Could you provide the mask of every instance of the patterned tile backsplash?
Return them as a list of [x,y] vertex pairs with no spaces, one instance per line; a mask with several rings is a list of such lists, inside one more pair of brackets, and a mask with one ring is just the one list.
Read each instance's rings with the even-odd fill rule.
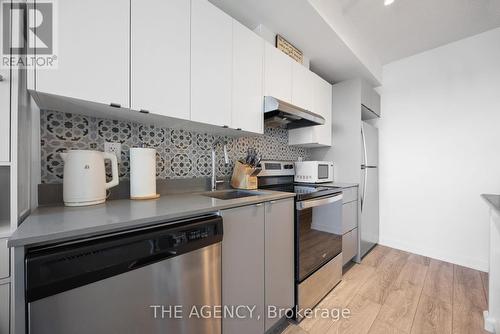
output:
[[[61,183],[63,176],[63,164],[59,153],[69,149],[90,149],[103,151],[105,142],[120,142],[122,146],[122,155],[119,170],[121,179],[129,177],[129,149],[144,144],[157,150],[157,177],[167,179],[202,177],[210,176],[211,170],[211,159],[210,155],[211,145],[217,136],[178,129],[159,128],[154,126],[114,120],[94,118],[75,114],[41,110],[41,175],[42,183]],[[310,152],[306,149],[288,146],[288,130],[266,128],[264,135],[255,137],[227,138],[227,148],[231,163],[226,167],[221,158],[221,148],[219,147],[217,172],[219,177],[231,175],[235,160],[244,157],[249,147],[254,147],[264,159],[289,160],[295,160],[299,157],[307,158]]]

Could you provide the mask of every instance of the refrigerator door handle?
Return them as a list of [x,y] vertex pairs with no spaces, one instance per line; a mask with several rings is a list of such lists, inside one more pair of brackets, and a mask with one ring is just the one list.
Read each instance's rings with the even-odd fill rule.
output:
[[362,147],[363,151],[363,162],[361,168],[364,172],[364,176],[362,180],[362,186],[363,190],[361,196],[361,211],[363,211],[363,208],[366,194],[367,176],[368,178],[366,165],[367,161],[367,155],[366,140],[365,135],[362,124],[361,126]]
[[364,170],[363,187],[362,197],[361,202],[361,212],[362,212],[364,207],[364,203],[366,199],[366,191],[368,183],[368,168],[365,167]]
[[365,132],[364,134],[363,126],[361,126],[361,133],[362,143],[363,155],[363,159],[362,166],[366,166],[368,162],[367,152],[366,141]]

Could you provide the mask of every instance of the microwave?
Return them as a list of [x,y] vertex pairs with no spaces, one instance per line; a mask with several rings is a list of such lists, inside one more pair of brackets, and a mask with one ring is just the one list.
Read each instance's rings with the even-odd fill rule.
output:
[[320,183],[333,182],[333,162],[323,161],[303,161],[295,163],[295,174],[294,181],[304,183]]

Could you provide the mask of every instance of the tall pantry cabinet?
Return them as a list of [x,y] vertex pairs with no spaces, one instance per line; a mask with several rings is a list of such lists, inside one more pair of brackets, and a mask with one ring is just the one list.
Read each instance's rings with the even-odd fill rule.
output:
[[29,213],[30,205],[29,195],[30,179],[29,169],[31,165],[29,136],[26,132],[31,131],[31,124],[29,120],[28,112],[25,108],[28,103],[28,94],[26,90],[26,71],[14,68],[0,70],[0,186],[1,190],[0,195],[0,333],[14,333],[12,299],[15,283],[14,274],[11,269],[13,254],[7,246],[7,240],[18,225],[19,221]]

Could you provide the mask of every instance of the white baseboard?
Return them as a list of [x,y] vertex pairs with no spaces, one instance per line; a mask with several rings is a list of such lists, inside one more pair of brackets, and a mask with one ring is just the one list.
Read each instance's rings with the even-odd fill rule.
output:
[[437,249],[431,249],[417,245],[412,245],[404,242],[393,240],[389,238],[380,238],[382,239],[378,242],[382,245],[416,254],[451,263],[459,265],[481,271],[487,272],[489,267],[488,262],[474,258],[463,256],[457,256],[457,254],[451,253],[443,250]]

